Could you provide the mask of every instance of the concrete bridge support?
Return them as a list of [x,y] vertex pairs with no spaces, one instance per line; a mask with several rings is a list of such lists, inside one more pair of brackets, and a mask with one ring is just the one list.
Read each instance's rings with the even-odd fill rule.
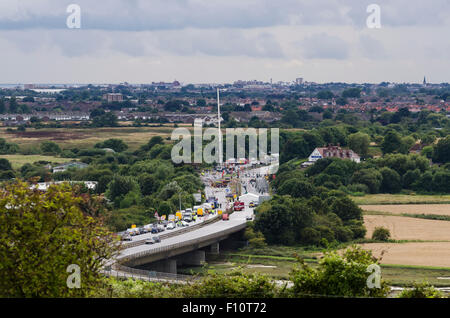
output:
[[219,242],[212,244],[211,247],[211,254],[219,254],[220,249],[219,248]]
[[163,272],[168,273],[177,274],[177,261],[174,259],[166,259],[168,260],[163,260],[155,262],[144,267],[147,271],[148,270],[159,272]]
[[202,266],[205,262],[205,251],[201,250],[197,250],[183,255],[181,257],[177,258],[178,265],[198,266]]

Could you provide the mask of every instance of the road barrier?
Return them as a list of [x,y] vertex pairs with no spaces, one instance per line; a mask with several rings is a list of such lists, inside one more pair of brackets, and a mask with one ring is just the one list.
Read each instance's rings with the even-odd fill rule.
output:
[[151,255],[162,253],[188,246],[193,245],[224,236],[240,231],[246,227],[246,222],[237,225],[231,228],[224,230],[211,234],[198,238],[193,239],[182,242],[152,249],[145,251],[129,255],[123,258],[118,260],[121,263],[125,263],[132,260],[141,258],[146,256]]

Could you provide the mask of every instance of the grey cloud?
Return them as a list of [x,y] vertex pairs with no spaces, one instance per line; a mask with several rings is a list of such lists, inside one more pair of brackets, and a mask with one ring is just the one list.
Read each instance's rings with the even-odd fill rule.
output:
[[388,57],[388,55],[384,47],[381,42],[371,36],[367,34],[362,34],[359,38],[359,45],[363,54],[363,56],[372,59],[384,59]]
[[349,57],[349,44],[341,38],[334,36],[329,35],[325,33],[320,33],[307,37],[298,43],[299,44],[305,58],[312,59],[336,59],[340,60],[345,59]]
[[130,56],[163,56],[169,54],[183,56],[203,55],[216,56],[245,56],[259,58],[284,58],[284,53],[276,37],[266,32],[259,32],[231,29],[211,30],[185,29],[176,31],[130,32],[92,30],[43,30],[21,31],[1,31],[1,36],[13,44],[23,52],[32,52],[42,48],[58,48],[63,56],[70,57],[93,55],[100,56],[109,52],[118,52]]

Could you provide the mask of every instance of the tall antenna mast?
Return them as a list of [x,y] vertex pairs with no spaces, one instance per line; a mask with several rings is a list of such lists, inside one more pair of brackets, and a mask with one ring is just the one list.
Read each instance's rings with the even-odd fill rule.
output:
[[222,168],[223,157],[222,154],[222,141],[221,124],[220,105],[220,99],[219,88],[217,88],[217,98],[218,116],[218,126],[219,144],[219,160],[220,168]]

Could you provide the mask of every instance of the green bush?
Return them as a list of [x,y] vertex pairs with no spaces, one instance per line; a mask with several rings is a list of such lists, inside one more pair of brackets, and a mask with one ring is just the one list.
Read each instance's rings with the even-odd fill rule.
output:
[[383,227],[376,227],[372,235],[372,239],[374,240],[381,241],[388,241],[390,237],[390,231],[387,229]]
[[443,293],[438,290],[432,286],[431,286],[426,283],[415,283],[412,289],[404,289],[398,296],[398,298],[444,298],[444,297]]

